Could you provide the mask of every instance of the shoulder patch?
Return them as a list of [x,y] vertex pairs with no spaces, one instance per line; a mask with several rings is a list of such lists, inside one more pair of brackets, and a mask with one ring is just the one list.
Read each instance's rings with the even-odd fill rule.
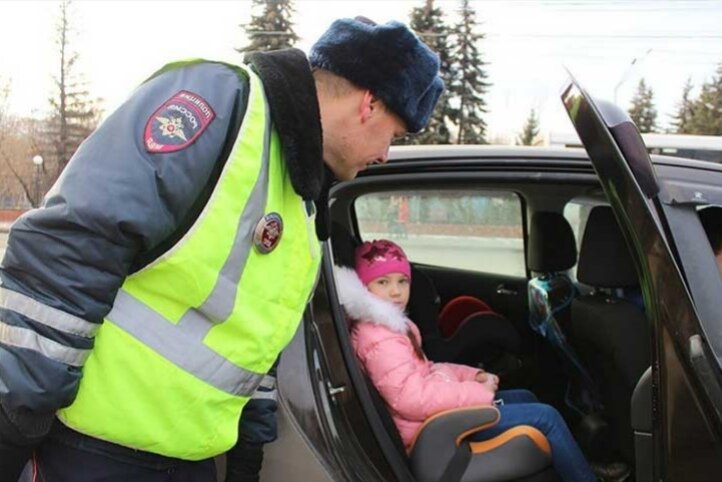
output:
[[202,133],[215,118],[215,113],[209,104],[200,95],[183,90],[178,92],[160,106],[147,120],[144,132],[144,143],[147,151],[153,153],[168,153],[181,150],[192,144]]

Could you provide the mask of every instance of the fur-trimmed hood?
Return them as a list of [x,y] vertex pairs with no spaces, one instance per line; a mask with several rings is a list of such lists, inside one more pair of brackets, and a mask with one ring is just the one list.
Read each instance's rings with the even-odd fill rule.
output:
[[406,333],[408,329],[407,318],[402,310],[397,305],[373,295],[362,283],[354,270],[348,268],[336,266],[334,270],[336,284],[338,291],[339,300],[347,315],[357,321],[369,322],[387,327],[393,331],[400,333]]

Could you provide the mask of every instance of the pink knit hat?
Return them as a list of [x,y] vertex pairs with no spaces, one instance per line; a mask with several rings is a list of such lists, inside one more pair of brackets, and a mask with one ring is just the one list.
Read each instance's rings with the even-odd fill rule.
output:
[[372,281],[377,278],[392,273],[401,273],[411,278],[410,264],[402,248],[390,241],[386,240],[375,240],[371,242],[365,242],[355,250],[355,266],[356,272],[364,285],[368,285]]

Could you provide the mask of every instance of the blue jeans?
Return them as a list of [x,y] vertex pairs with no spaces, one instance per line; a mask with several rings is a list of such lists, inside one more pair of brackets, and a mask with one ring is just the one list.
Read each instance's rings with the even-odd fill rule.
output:
[[478,441],[487,440],[496,436],[507,430],[520,425],[526,425],[531,426],[539,430],[545,435],[551,446],[553,466],[564,482],[593,482],[597,480],[583,454],[576,443],[564,420],[556,409],[548,405],[540,403],[534,394],[526,390],[502,390],[497,392],[496,398],[504,403],[497,405],[501,415],[498,424],[473,436],[471,440]]

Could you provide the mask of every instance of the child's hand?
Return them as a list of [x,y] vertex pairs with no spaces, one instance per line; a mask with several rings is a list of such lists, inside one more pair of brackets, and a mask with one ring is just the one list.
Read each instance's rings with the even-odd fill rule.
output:
[[488,373],[482,370],[479,370],[475,377],[475,380],[480,383],[485,383],[490,375]]
[[491,390],[495,392],[498,390],[499,378],[498,376],[487,372],[480,371],[475,377],[476,381],[485,385]]
[[486,382],[484,383],[494,392],[498,391],[499,378],[497,375],[489,374]]
[[496,375],[482,371],[476,374],[475,380],[478,382],[484,384],[491,390],[495,392],[498,390],[499,379]]

